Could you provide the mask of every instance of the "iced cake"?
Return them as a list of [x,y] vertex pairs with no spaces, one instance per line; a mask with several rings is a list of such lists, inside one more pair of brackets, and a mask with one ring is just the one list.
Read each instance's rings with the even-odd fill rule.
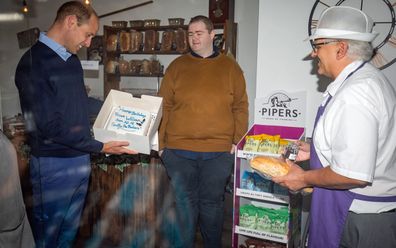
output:
[[106,125],[106,129],[110,131],[115,131],[121,133],[128,133],[140,135],[146,135],[150,125],[151,117],[150,112],[140,109],[122,106],[114,107],[109,117]]

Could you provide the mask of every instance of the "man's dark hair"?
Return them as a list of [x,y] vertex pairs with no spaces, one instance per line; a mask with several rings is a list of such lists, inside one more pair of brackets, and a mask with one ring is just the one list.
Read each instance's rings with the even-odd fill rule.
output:
[[192,17],[189,23],[189,25],[193,23],[199,22],[203,22],[204,23],[206,27],[209,32],[209,33],[213,31],[214,30],[214,26],[212,21],[207,17],[202,15],[197,15],[199,16]]
[[98,16],[97,15],[95,11],[90,5],[86,5],[83,3],[79,1],[70,1],[65,3],[58,9],[55,21],[56,22],[64,20],[67,16],[71,15],[75,15],[79,24],[79,25],[88,22],[92,15]]

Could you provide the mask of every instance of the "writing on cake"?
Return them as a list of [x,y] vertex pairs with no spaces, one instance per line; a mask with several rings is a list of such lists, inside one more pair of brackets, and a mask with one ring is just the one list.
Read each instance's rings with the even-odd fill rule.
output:
[[141,135],[146,135],[150,124],[151,119],[150,116],[150,112],[135,108],[128,107],[122,106],[114,107],[109,117],[107,124],[107,130],[119,132],[124,133],[131,133]]

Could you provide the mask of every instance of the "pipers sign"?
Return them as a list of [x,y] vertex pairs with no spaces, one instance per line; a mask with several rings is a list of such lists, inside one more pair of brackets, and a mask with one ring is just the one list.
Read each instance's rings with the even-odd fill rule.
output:
[[273,125],[280,126],[301,127],[305,127],[306,103],[306,92],[292,92],[292,93],[281,91],[276,91],[269,94],[265,97],[255,99],[255,118],[254,120],[255,124]]

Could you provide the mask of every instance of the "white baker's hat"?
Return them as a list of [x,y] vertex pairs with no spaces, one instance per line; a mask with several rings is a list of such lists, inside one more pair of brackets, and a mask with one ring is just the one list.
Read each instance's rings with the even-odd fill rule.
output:
[[321,15],[318,22],[317,27],[312,35],[307,38],[310,40],[321,38],[342,39],[356,40],[361,41],[365,41],[370,42],[374,40],[378,33],[372,31],[373,26],[373,22],[370,17],[360,10],[347,6],[334,6],[325,10]]

